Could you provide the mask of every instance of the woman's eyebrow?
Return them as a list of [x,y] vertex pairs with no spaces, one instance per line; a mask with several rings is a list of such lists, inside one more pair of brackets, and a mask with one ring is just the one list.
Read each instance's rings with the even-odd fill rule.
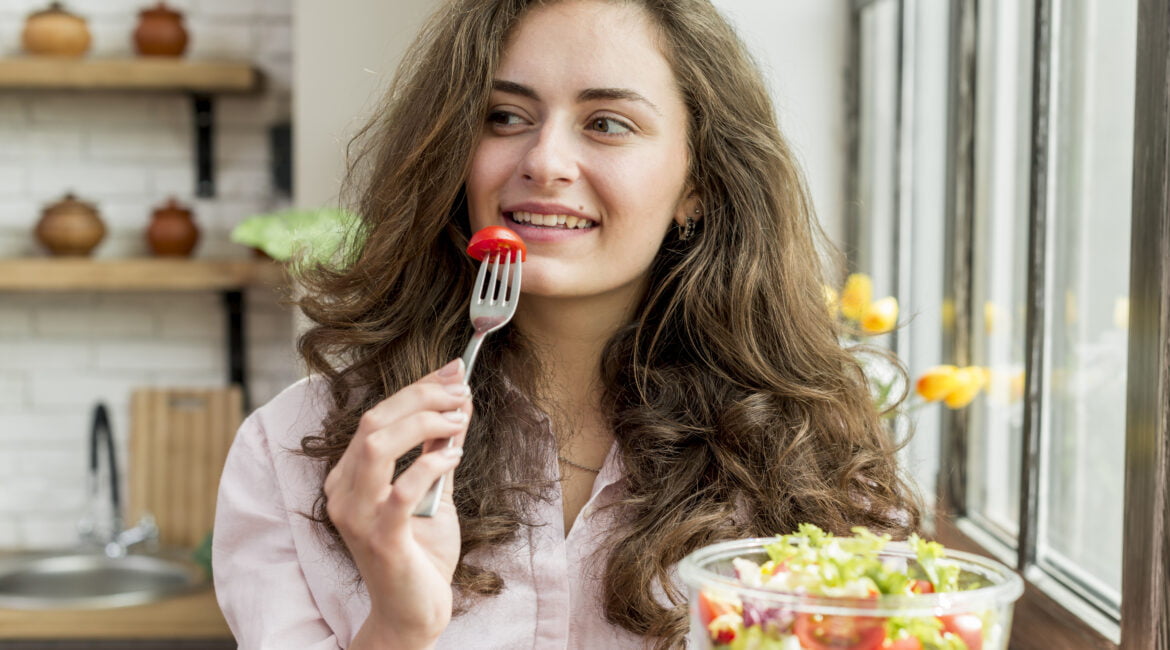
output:
[[[583,102],[601,100],[623,100],[644,103],[661,116],[661,110],[651,101],[635,90],[623,88],[589,88],[580,92],[577,98],[577,102]],[[532,88],[516,82],[496,79],[492,84],[494,90],[500,92],[522,96],[540,102],[540,95]]]
[[598,100],[624,100],[644,103],[661,116],[662,112],[654,103],[639,93],[631,89],[621,88],[590,88],[582,91],[578,96],[578,101],[582,102]]

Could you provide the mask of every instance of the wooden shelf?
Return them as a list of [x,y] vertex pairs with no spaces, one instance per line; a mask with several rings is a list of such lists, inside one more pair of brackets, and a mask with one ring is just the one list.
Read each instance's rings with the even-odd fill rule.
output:
[[184,91],[202,93],[229,93],[250,92],[259,89],[261,75],[256,68],[248,63],[155,58],[116,59],[69,59],[30,56],[0,59],[0,89],[45,89],[172,91]]
[[0,291],[217,291],[236,290],[254,286],[279,286],[285,283],[285,271],[279,264],[269,261],[142,258],[114,260],[95,260],[87,258],[23,258],[0,260]]

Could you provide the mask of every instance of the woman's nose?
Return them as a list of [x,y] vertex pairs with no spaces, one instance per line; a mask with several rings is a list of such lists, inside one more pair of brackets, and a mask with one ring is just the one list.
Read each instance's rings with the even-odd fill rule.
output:
[[552,124],[546,124],[539,132],[521,163],[521,173],[525,181],[539,185],[570,184],[576,180],[579,174],[578,158],[573,146],[573,138],[567,129],[559,128]]

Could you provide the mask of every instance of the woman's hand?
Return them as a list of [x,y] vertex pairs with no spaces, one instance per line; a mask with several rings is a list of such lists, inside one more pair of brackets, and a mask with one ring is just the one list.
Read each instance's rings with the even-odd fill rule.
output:
[[[464,382],[463,362],[457,360],[393,394],[363,414],[350,445],[324,482],[328,513],[352,555],[370,595],[371,612],[351,647],[392,647],[417,648],[430,646],[449,623],[452,610],[451,582],[460,552],[460,530],[452,499],[452,481],[445,481],[445,491],[434,518],[414,517],[413,512],[433,482],[458,464],[471,410],[470,394]],[[397,459],[422,442],[424,453],[391,484]],[[456,444],[448,450],[446,441],[454,436]]]

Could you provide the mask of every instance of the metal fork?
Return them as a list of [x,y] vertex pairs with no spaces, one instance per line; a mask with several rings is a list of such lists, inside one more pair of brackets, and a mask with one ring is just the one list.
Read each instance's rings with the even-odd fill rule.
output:
[[[488,334],[499,329],[509,322],[515,313],[520,291],[522,264],[519,251],[498,251],[481,263],[471,297],[469,312],[474,331],[462,357],[465,368],[464,382],[468,383],[476,359],[483,341]],[[414,512],[415,516],[432,517],[436,511],[441,498],[446,475],[442,475],[432,486]],[[448,438],[447,447],[453,446],[453,438]]]

